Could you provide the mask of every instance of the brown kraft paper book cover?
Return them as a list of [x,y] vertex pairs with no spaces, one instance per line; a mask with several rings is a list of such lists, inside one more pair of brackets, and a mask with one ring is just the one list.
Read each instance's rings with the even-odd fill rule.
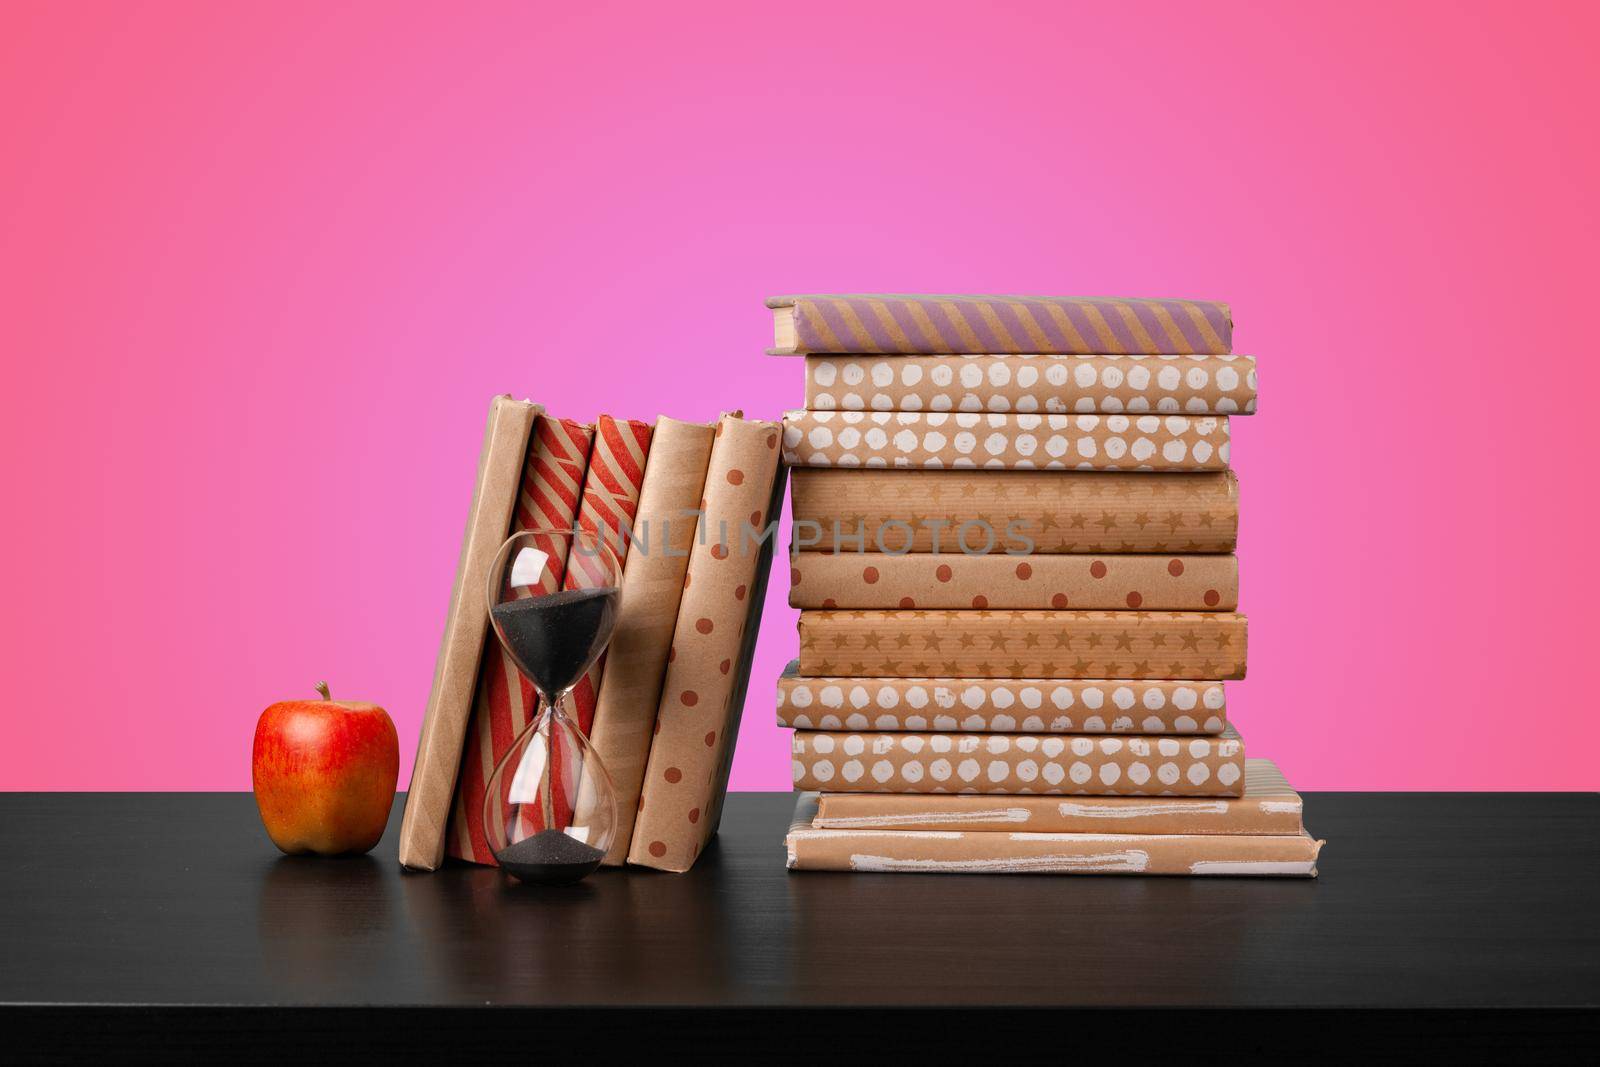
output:
[[1019,831],[819,829],[813,825],[817,808],[816,793],[800,793],[786,843],[790,870],[923,873],[1147,874],[1151,875],[1316,877],[1316,861],[1323,843],[1306,834],[1284,835],[1045,833]]
[[[635,525],[638,500],[651,448],[653,424],[601,414],[597,417],[573,529],[591,535],[612,546],[619,565],[625,566],[633,541],[624,533]],[[598,694],[608,660],[604,651],[566,696],[565,707],[580,732],[591,738]],[[596,557],[569,549],[562,585],[565,589],[591,589],[612,584],[613,577]],[[572,815],[567,784],[571,774],[560,749],[550,752],[554,826],[568,826]]]
[[1218,734],[1226,724],[1225,686],[1220,682],[1099,680],[801,677],[798,661],[793,661],[779,680],[777,696],[778,725],[793,729],[1034,733],[1071,733]]
[[467,523],[400,830],[399,862],[408,869],[433,870],[442,864],[445,838],[461,750],[472,708],[474,688],[488,631],[484,591],[492,561],[509,528],[533,424],[541,407],[499,395],[491,401]]
[[609,666],[600,686],[590,741],[610,775],[617,795],[618,829],[605,864],[615,866],[625,862],[690,551],[696,535],[696,510],[705,487],[705,478],[715,427],[662,417],[657,420],[639,501],[634,532],[637,548],[626,559],[617,622],[608,650]]
[[1252,414],[1257,404],[1255,360],[1249,356],[967,355],[906,359],[896,356],[806,356],[806,410],[843,410],[1020,413],[1129,413]]
[[691,551],[639,803],[627,862],[676,872],[689,869],[716,828],[752,652],[775,533],[756,544],[780,498],[778,425],[726,416],[719,421],[707,471],[700,528]]
[[774,314],[774,354],[819,353],[944,354],[978,353],[1147,354],[1225,354],[1232,350],[1232,320],[1228,305],[1212,301],[1102,297],[942,294],[805,294],[771,297],[765,302]]
[[1056,833],[1295,835],[1303,832],[1301,799],[1271,760],[1246,758],[1243,795],[1236,798],[1183,798],[1011,796],[1000,799],[971,794],[951,795],[821,793],[813,826],[821,829],[1022,831]]
[[[1226,553],[1235,549],[1239,510],[1238,482],[1234,473],[1156,473],[910,470],[797,468],[792,473],[793,543],[798,550],[912,552],[1008,552],[1031,540],[1033,553]],[[994,530],[993,544],[983,531]]]
[[[446,840],[447,856],[490,866],[496,862],[489,846],[490,827],[485,824],[484,800],[493,771],[525,727],[535,719],[539,708],[535,691],[497,640],[483,657],[464,744]],[[534,423],[517,506],[513,510],[512,530],[571,529],[578,515],[580,495],[593,438],[593,426],[542,414]],[[566,543],[550,538],[540,549],[554,556],[538,591],[549,594],[558,591],[566,569]],[[498,804],[490,818],[502,817]]]
[[796,411],[784,415],[784,460],[793,466],[946,469],[1214,471],[1228,469],[1230,429],[1227,415],[1017,415],[823,411]]
[[1234,555],[968,555],[961,553],[915,554],[804,552],[791,554],[791,606],[799,608],[1056,609],[1152,609],[1179,611],[1231,611],[1238,606],[1238,563]]
[[834,789],[874,793],[1081,794],[1115,796],[1238,796],[1243,789],[1244,745],[1230,725],[1217,737],[1038,735],[795,731],[792,736],[793,778],[796,790]]
[[1189,613],[1134,611],[803,611],[799,620],[801,675],[808,676],[999,678],[1113,678],[1195,680],[1230,680],[1244,677],[1246,656],[1246,616],[1236,613]]
[[[596,419],[593,441],[583,482],[575,529],[600,537],[613,548],[624,568],[634,539],[626,533],[637,527],[637,507],[650,455],[654,424],[602,414]],[[580,731],[591,737],[599,687],[602,683],[608,657],[604,652],[570,692],[567,704]],[[581,552],[571,555],[563,584],[567,588],[593,588],[606,583],[603,568]]]

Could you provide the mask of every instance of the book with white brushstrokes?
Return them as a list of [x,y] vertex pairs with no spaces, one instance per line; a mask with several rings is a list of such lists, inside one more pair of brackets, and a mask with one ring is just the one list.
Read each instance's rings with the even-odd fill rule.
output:
[[1316,877],[1321,842],[1302,832],[1290,835],[1083,833],[915,829],[827,829],[815,827],[817,793],[801,793],[786,841],[787,866],[792,870],[892,873],[1134,874],[1141,875]]
[[837,789],[860,793],[1016,795],[1063,795],[1196,797],[1238,797],[1243,793],[1244,744],[1232,724],[1216,736],[1065,736],[1061,735],[861,732],[796,730],[791,739],[793,782],[798,791]]

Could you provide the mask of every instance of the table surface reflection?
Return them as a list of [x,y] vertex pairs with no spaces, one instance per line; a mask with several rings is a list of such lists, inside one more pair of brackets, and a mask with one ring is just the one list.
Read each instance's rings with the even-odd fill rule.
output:
[[575,888],[542,889],[510,884],[495,870],[452,865],[434,874],[406,874],[395,865],[398,802],[385,841],[367,858],[331,860],[279,856],[264,834],[248,794],[0,794],[0,833],[8,858],[0,885],[0,1001],[12,1004],[873,1006],[966,1005],[1046,1006],[1591,1007],[1600,1001],[1600,928],[1594,910],[1600,878],[1600,797],[1589,794],[1307,794],[1307,825],[1326,840],[1320,880],[787,873],[781,839],[794,804],[790,794],[732,794],[719,837],[690,874],[603,870]]

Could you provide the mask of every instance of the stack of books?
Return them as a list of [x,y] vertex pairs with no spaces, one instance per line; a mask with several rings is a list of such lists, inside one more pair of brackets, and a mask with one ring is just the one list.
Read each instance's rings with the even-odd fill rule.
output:
[[794,469],[791,604],[800,608],[800,655],[779,681],[778,721],[793,730],[793,781],[801,794],[788,840],[789,866],[799,869],[1314,875],[1319,845],[1302,828],[1300,800],[1271,762],[1245,759],[1244,742],[1227,719],[1226,682],[1245,676],[1247,619],[1238,610],[1238,482],[1229,467],[1229,418],[1256,410],[1255,360],[1232,354],[1229,308],[1210,302],[1089,298],[843,295],[774,298],[775,353],[805,356],[807,408],[784,415],[784,458]]

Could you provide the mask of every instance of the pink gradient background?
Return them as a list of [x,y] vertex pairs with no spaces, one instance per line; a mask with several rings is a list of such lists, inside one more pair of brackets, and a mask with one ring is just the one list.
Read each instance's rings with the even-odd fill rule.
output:
[[[764,295],[819,290],[1078,292],[1219,298],[1235,305],[1237,349],[1262,359],[1263,413],[1235,424],[1252,671],[1230,699],[1252,753],[1274,757],[1303,789],[1595,789],[1596,475],[1596,208],[1596,4],[1134,4],[473,5],[451,12],[354,4],[3,4],[0,15],[0,349],[6,362],[4,696],[0,789],[248,789],[250,736],[261,707],[327,678],[336,693],[385,703],[402,734],[404,783],[433,667],[488,396],[508,390],[570,415],[710,417],[723,407],[771,418],[803,398],[799,363],[760,356],[770,334]],[[775,579],[733,776],[735,788],[788,788],[787,737],[772,725],[772,680],[796,648],[781,569]]]

